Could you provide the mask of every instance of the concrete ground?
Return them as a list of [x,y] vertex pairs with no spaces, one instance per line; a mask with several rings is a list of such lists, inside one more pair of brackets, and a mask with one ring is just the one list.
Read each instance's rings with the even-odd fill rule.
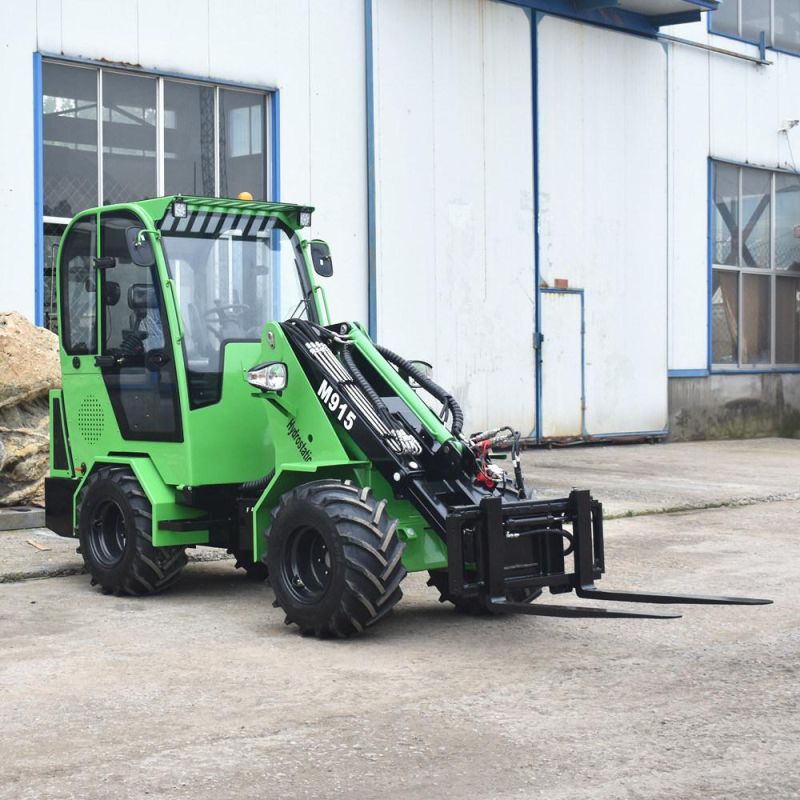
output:
[[573,485],[590,487],[616,518],[606,526],[608,574],[601,585],[670,591],[733,592],[773,598],[776,605],[757,607],[685,606],[682,620],[569,620],[529,617],[479,619],[460,616],[442,604],[417,574],[404,583],[405,597],[392,616],[366,636],[343,643],[304,639],[284,625],[268,586],[249,583],[226,561],[191,563],[178,587],[161,597],[140,599],[104,597],[80,574],[42,580],[19,577],[80,569],[73,543],[30,532],[0,534],[0,685],[0,798],[329,798],[479,798],[706,799],[800,798],[800,602],[795,588],[800,557],[800,441],[777,440],[581,448],[527,452],[524,468],[543,496],[556,496]]

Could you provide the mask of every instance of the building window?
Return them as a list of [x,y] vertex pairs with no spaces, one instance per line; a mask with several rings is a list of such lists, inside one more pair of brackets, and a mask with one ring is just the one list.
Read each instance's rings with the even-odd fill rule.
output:
[[713,162],[713,172],[711,324],[712,328],[712,365],[730,368],[770,368],[797,367],[800,363],[800,175]]
[[269,93],[215,84],[50,60],[42,60],[44,262],[44,324],[55,331],[56,320],[52,276],[55,248],[70,218],[87,208],[169,194],[233,197],[246,190],[257,200],[269,199]]
[[767,46],[800,54],[800,4],[795,0],[723,0],[721,6],[711,14],[711,32],[732,35],[759,44],[763,32]]

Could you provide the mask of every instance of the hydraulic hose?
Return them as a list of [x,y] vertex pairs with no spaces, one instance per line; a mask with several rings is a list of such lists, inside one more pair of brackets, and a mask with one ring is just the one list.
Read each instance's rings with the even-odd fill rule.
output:
[[514,470],[515,483],[515,487],[518,493],[519,499],[525,499],[525,494],[524,479],[521,467],[520,452],[520,433],[515,430],[513,434],[512,455],[512,462]]
[[464,418],[462,410],[454,397],[416,368],[413,364],[382,345],[375,343],[374,345],[378,352],[388,361],[406,373],[434,397],[450,409],[453,417],[451,433],[458,438],[462,430]]
[[261,491],[269,484],[275,473],[274,469],[262,477],[255,480],[242,483],[239,485],[239,489],[244,492]]
[[[461,434],[464,418],[462,410],[454,397],[416,368],[408,361],[384,346],[373,343],[378,352],[388,361],[410,376],[423,388],[450,410],[453,418],[451,432],[456,438]],[[355,382],[374,406],[378,414],[391,429],[395,425],[384,402],[359,370],[347,345],[340,349],[341,360],[352,375]],[[292,327],[304,342],[313,341],[315,335],[330,339],[337,339],[329,330],[305,320],[292,320]]]
[[359,369],[348,346],[342,348],[340,353],[342,361],[352,376],[356,383],[372,404],[384,422],[391,431],[397,424],[393,421],[388,409],[382,399],[368,382]]

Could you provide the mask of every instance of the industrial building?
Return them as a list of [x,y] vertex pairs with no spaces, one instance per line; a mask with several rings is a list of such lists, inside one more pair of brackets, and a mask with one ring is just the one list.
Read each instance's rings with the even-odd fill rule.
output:
[[463,401],[471,429],[508,422],[536,441],[673,436],[677,438],[795,432],[800,424],[800,6],[795,0],[372,0],[172,0],[40,0],[33,4],[0,0],[0,59],[8,116],[0,129],[0,236],[8,244],[0,268],[0,306],[49,325],[54,311],[50,272],[58,239],[74,213],[97,204],[175,193],[280,199],[315,206],[311,232],[331,243],[336,271],[325,287],[336,318],[366,320],[374,337],[408,357],[431,361],[437,379]]

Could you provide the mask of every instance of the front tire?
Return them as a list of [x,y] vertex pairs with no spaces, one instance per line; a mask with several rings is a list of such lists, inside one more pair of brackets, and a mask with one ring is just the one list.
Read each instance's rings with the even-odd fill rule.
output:
[[154,547],[152,543],[151,506],[139,482],[127,467],[103,467],[89,477],[81,492],[78,503],[78,517],[80,549],[87,570],[91,576],[93,585],[99,585],[104,593],[135,595],[155,594],[164,591],[177,581],[187,561],[184,547]]
[[376,501],[368,487],[362,489],[338,480],[323,480],[305,484],[285,494],[273,512],[273,521],[268,533],[267,565],[275,595],[275,605],[285,611],[287,624],[295,623],[304,635],[345,638],[355,633],[360,633],[388,614],[403,595],[399,585],[407,573],[401,561],[404,548],[396,533],[397,522],[387,515],[385,501]]

